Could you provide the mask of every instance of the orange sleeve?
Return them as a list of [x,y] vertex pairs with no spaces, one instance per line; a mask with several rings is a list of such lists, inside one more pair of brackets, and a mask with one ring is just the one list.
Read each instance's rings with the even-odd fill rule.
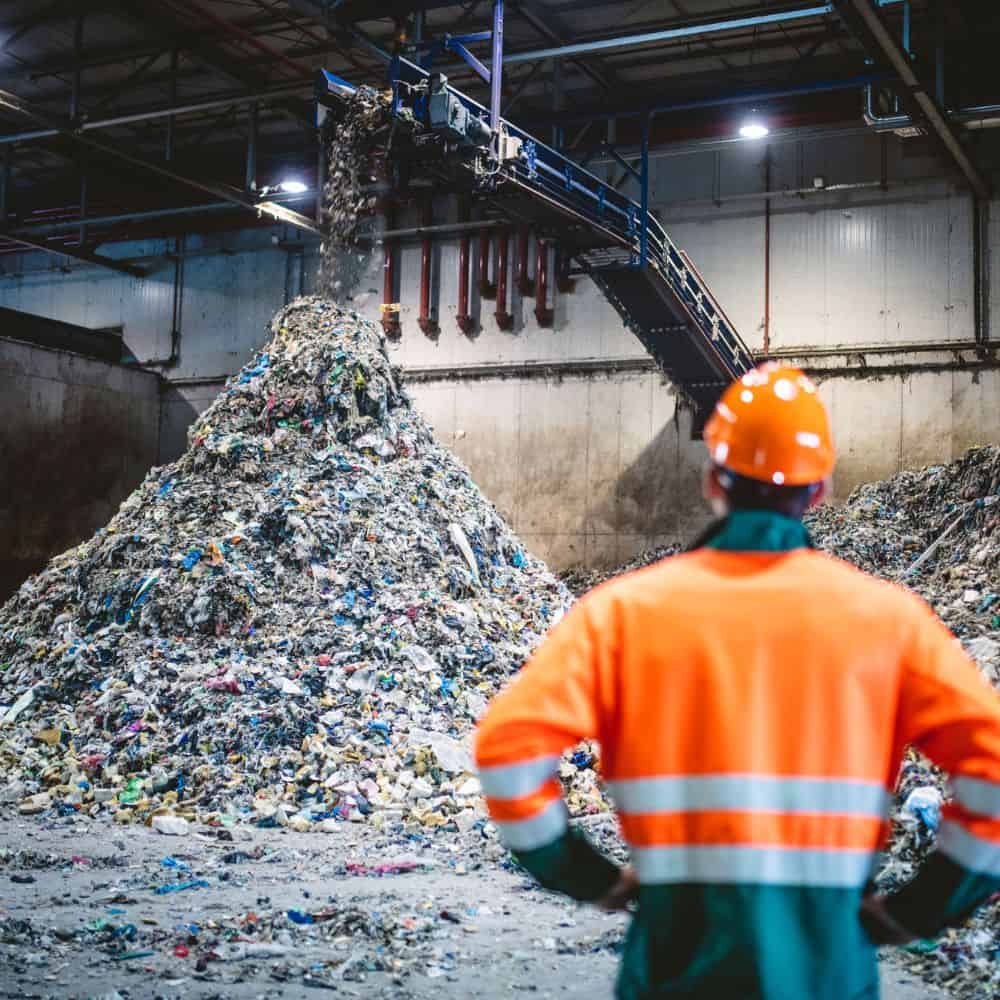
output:
[[548,755],[558,755],[584,738],[594,738],[599,735],[602,714],[613,709],[600,678],[613,653],[609,646],[610,617],[599,589],[577,603],[549,634],[530,661],[492,703],[479,724],[476,741],[477,764],[483,768],[514,763]]
[[612,708],[602,678],[614,656],[614,630],[609,601],[599,590],[578,602],[548,636],[529,663],[489,707],[478,727],[475,750],[477,766],[489,812],[507,846],[520,854],[545,847],[559,840],[567,831],[568,819],[557,774],[560,755],[582,739],[600,735],[602,719]]
[[906,652],[898,715],[899,743],[912,743],[949,773],[954,799],[945,809],[939,840],[939,851],[964,868],[990,877],[1000,877],[1000,694],[991,687],[956,639],[923,602],[915,612]]

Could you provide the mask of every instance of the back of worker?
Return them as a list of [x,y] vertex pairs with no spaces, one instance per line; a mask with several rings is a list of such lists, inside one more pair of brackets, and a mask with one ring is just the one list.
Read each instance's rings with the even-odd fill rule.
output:
[[[948,632],[916,597],[813,550],[800,519],[749,500],[751,510],[734,505],[693,551],[605,584],[577,603],[514,683],[491,706],[477,734],[477,757],[491,813],[510,849],[544,885],[617,909],[637,895],[638,906],[623,956],[617,996],[630,1000],[653,997],[861,998],[878,996],[874,942],[898,942],[959,919],[1000,885],[1000,702]],[[905,746],[920,745],[955,776],[956,803],[948,807],[938,854],[912,885],[890,901],[864,895],[885,837],[892,792]],[[602,776],[618,810],[633,867],[622,872],[568,825],[555,770],[558,754],[584,736],[600,740]],[[719,465],[713,474],[734,500],[761,495],[755,486]],[[787,475],[801,486],[833,463],[831,454]],[[717,433],[713,455],[739,465],[739,443]],[[779,370],[750,379],[758,395],[782,375]],[[748,461],[762,452],[753,438]]]
[[856,915],[882,834],[901,753],[895,726],[906,635],[896,593],[810,550],[747,555],[707,549],[638,572],[597,592],[580,609],[596,631],[624,637],[599,684],[610,693],[597,721],[603,769],[641,885],[642,921],[634,926],[624,970],[631,994],[642,995],[656,984],[702,996],[845,997],[868,996],[874,981],[874,961]]

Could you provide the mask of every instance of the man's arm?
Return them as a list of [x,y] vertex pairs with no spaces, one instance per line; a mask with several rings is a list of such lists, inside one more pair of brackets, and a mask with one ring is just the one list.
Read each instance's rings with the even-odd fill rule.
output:
[[480,722],[476,740],[476,760],[489,811],[506,846],[514,853],[518,861],[545,886],[581,900],[615,903],[614,892],[628,876],[596,850],[580,832],[569,828],[567,812],[558,778],[560,754],[583,739],[599,737],[601,716],[613,709],[613,686],[602,682],[612,668],[613,649],[609,648],[608,637],[613,632],[590,596],[579,602],[548,636],[531,661],[493,702]]
[[945,927],[963,922],[972,911],[1000,889],[1000,696],[992,689],[943,624],[925,606],[916,624],[905,664],[899,714],[900,739],[916,746],[950,774],[954,800],[945,807],[936,850],[912,882],[884,901],[885,910],[893,920],[918,936],[932,937]]

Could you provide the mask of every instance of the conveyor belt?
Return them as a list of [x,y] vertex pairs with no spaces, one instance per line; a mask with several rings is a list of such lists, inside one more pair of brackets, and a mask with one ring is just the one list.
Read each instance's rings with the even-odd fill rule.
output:
[[[689,258],[677,248],[653,215],[590,172],[505,120],[501,121],[500,136],[517,150],[516,156],[501,160],[496,157],[497,139],[493,136],[492,158],[481,137],[488,129],[488,110],[448,85],[446,90],[470,138],[465,143],[452,127],[440,131],[442,138],[429,163],[426,145],[421,146],[422,166],[438,177],[452,177],[457,189],[474,190],[490,200],[502,214],[551,232],[589,274],[673,383],[704,416],[730,381],[752,368],[754,359]],[[390,73],[394,89],[394,109],[418,138],[433,132],[428,109],[429,73],[404,59],[396,59]],[[317,86],[320,104],[331,108],[354,92],[351,85],[323,71]]]

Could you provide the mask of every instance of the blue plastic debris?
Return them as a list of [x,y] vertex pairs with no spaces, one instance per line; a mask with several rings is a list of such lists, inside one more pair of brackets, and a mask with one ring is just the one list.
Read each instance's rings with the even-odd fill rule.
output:
[[154,893],[158,895],[164,895],[184,891],[211,887],[210,883],[203,879],[195,879],[187,881],[169,884],[154,889]]
[[258,356],[253,367],[248,369],[244,369],[237,382],[242,385],[247,384],[266,372],[270,365],[270,357],[266,352]]
[[184,570],[190,571],[198,564],[204,554],[201,549],[191,548],[185,556],[182,562]]

